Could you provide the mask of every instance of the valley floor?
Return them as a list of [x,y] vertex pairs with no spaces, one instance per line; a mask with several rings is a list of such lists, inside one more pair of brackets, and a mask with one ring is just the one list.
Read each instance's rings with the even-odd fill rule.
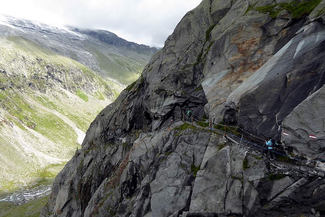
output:
[[0,202],[0,217],[16,217],[20,216],[29,217],[38,217],[42,208],[46,203],[48,199],[48,196],[44,197],[34,200],[22,205],[15,205],[11,203],[5,202]]

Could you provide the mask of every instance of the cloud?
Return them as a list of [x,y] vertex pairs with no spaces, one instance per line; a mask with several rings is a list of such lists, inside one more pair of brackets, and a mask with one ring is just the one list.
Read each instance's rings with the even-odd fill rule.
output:
[[177,24],[187,11],[191,10],[199,4],[202,0],[23,0],[0,0],[0,13],[20,18],[35,20],[56,26],[69,25],[87,28],[93,28],[106,29],[113,32],[126,39],[139,43],[148,44],[154,46],[162,46],[167,37],[170,35]]

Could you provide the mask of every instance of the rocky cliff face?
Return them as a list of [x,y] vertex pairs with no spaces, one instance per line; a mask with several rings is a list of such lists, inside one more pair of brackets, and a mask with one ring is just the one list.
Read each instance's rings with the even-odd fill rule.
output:
[[[324,179],[319,174],[313,173],[314,168],[293,170],[298,164],[289,159],[292,155],[309,161],[320,157],[324,143],[321,121],[308,120],[311,111],[315,117],[323,117],[323,106],[322,87],[324,83],[324,1],[317,0],[305,1],[204,0],[196,9],[187,13],[165,44],[164,48],[153,57],[138,80],[124,90],[118,99],[99,114],[88,130],[82,147],[57,177],[47,206],[43,209],[42,216],[137,216],[155,217],[180,216],[184,217],[233,216],[324,216]],[[292,133],[292,140],[283,138],[282,148],[287,151],[287,156],[280,155],[272,163],[255,149],[249,148],[247,139],[239,143],[224,140],[223,132],[207,129],[207,117],[216,124],[221,123],[237,126],[245,135],[252,134],[258,137],[272,136],[280,139],[283,128]],[[195,123],[184,122],[184,114],[187,109],[192,109]],[[310,130],[318,136],[315,142],[304,138]],[[310,106],[313,110],[305,111]],[[297,129],[303,128],[302,134]]]
[[324,112],[318,112],[320,111],[324,111],[324,86],[314,93],[297,106],[283,121],[283,130],[285,134],[282,135],[282,139],[288,146],[292,148],[294,152],[299,155],[303,155],[309,158],[315,158],[319,160],[324,161],[324,142],[325,122]]

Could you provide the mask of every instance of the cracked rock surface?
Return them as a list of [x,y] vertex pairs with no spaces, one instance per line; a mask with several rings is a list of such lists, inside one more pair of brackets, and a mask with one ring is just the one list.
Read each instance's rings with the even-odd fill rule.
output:
[[[324,33],[325,27],[321,16],[312,10],[320,10],[324,2],[302,1],[294,7],[309,5],[302,14],[282,7],[293,5],[292,1],[203,0],[197,8],[187,13],[166,42],[164,48],[154,55],[138,81],[126,88],[115,102],[103,110],[90,126],[82,147],[65,167],[55,180],[49,201],[40,216],[66,216],[177,217],[248,216],[325,216],[325,181],[322,177],[308,173],[293,172],[290,156],[306,154],[308,158],[322,157],[323,139],[317,139],[317,145],[312,147],[308,140],[298,140],[301,136],[298,132],[290,140],[282,137],[284,150],[289,156],[276,157],[275,162],[271,162],[258,151],[250,148],[244,142],[239,145],[225,140],[223,132],[209,129],[209,121],[237,126],[260,137],[271,136],[279,140],[283,129],[295,131],[298,127],[323,135],[321,120],[309,121],[309,117],[323,117],[324,91]],[[193,111],[194,124],[184,115],[188,109]],[[287,166],[282,171],[277,170],[274,165],[280,162]]]

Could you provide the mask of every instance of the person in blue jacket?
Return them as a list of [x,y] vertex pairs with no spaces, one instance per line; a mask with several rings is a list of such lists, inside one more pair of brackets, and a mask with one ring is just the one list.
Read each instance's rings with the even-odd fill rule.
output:
[[269,138],[266,142],[265,140],[265,144],[267,147],[267,154],[272,160],[274,158],[273,153],[273,143],[271,138]]
[[194,122],[193,121],[192,110],[191,109],[187,109],[186,114],[188,121]]

